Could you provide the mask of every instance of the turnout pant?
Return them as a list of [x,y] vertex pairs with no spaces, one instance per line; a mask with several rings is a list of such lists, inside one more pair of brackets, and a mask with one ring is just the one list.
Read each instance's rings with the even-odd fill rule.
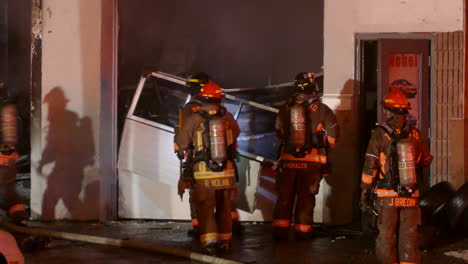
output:
[[[194,227],[194,228],[199,226],[199,221],[196,209],[195,202],[192,197],[194,191],[190,189],[189,196],[190,211],[192,227]],[[237,211],[237,205],[234,199],[230,202],[231,206],[231,217],[233,222],[238,221],[239,221],[239,215]]]
[[[320,181],[322,177],[321,163],[310,163],[309,168],[305,170],[299,169],[281,169],[276,182],[277,186],[278,198],[274,210],[273,220],[274,234],[276,238],[287,238],[292,216],[294,216],[294,229],[298,238],[309,238],[312,231],[313,217],[313,213],[315,205],[315,195],[318,193]],[[293,211],[295,200],[296,202],[295,210]]]
[[0,207],[7,211],[8,215],[16,222],[23,220],[27,220],[26,210],[23,201],[16,191],[16,168],[14,164],[9,166],[0,166]]
[[196,207],[196,211],[198,218],[200,237],[203,246],[218,242],[221,244],[228,244],[231,239],[232,235],[231,203],[234,197],[235,189],[207,190],[199,190],[195,187],[192,195]]
[[420,209],[417,207],[402,208],[386,207],[382,207],[381,206],[377,225],[379,232],[376,242],[376,253],[379,263],[386,264],[402,263],[409,264],[420,264],[418,242],[418,225],[420,221]]

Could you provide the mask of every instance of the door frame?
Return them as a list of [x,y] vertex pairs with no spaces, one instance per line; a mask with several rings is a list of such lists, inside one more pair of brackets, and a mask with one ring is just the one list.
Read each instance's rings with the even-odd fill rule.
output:
[[100,126],[99,145],[100,151],[99,161],[101,174],[100,191],[99,220],[103,222],[114,220],[118,218],[118,188],[117,165],[117,112],[118,88],[117,84],[118,70],[118,0],[102,0],[101,5],[101,80],[100,99]]
[[[435,84],[434,77],[433,79],[434,73],[433,60],[435,52],[435,33],[355,33],[355,68],[354,77],[356,81],[357,89],[357,100],[361,100],[361,82],[363,81],[361,77],[362,76],[361,57],[363,55],[361,51],[361,40],[373,40],[377,41],[379,39],[404,39],[425,40],[429,40],[431,45],[429,55],[429,68],[430,66],[429,75],[430,80],[429,83],[429,98],[430,112],[428,126],[429,124],[428,138],[431,139],[431,129],[434,125],[433,122],[435,114],[434,103],[434,99],[431,95],[433,91]],[[431,183],[434,176],[432,170],[429,170],[429,178],[428,182]],[[433,141],[429,140],[429,145],[430,149],[433,149],[432,142]],[[378,83],[381,83],[381,79],[378,75]]]

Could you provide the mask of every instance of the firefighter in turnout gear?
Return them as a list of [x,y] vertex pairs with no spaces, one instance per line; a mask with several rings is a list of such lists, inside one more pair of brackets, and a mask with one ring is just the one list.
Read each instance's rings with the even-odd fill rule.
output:
[[7,211],[8,216],[16,223],[20,223],[24,224],[28,219],[25,205],[23,201],[16,191],[15,185],[16,183],[16,165],[15,163],[18,158],[18,154],[15,147],[18,141],[17,132],[17,108],[15,103],[8,94],[7,88],[4,83],[0,83],[0,125],[1,131],[0,154],[0,206]]
[[232,235],[231,203],[236,197],[235,176],[235,165],[233,160],[236,152],[236,140],[240,133],[238,125],[231,114],[221,105],[222,91],[216,83],[209,81],[201,89],[198,98],[200,103],[197,111],[193,111],[184,121],[182,129],[176,136],[175,142],[180,151],[189,155],[187,168],[190,173],[185,173],[179,181],[179,194],[183,193],[183,189],[191,188],[192,202],[195,206],[201,243],[209,253],[214,253],[217,247],[227,251]]
[[[430,165],[432,159],[426,139],[421,138],[421,132],[405,120],[410,108],[406,95],[398,91],[388,93],[384,100],[383,105],[389,119],[383,124],[379,124],[373,132],[367,150],[361,180],[361,186],[362,190],[361,201],[363,208],[373,206],[378,213],[378,221],[377,225],[379,232],[376,242],[376,254],[380,263],[420,263],[418,245],[418,233],[417,229],[420,222],[420,211],[418,207],[419,192],[418,187],[421,175],[417,175],[418,167],[426,167]],[[368,195],[375,195],[374,205],[367,205]]]
[[[195,205],[192,199],[192,189],[190,188],[192,184],[193,172],[191,168],[187,167],[188,160],[193,151],[194,150],[190,149],[184,153],[174,141],[174,150],[177,154],[178,158],[184,162],[181,164],[183,167],[183,172],[181,175],[182,178],[179,182],[179,194],[184,192],[185,188],[189,188],[189,196],[190,212],[192,227],[192,229],[188,231],[188,234],[194,236],[198,236],[198,217],[197,217]],[[189,119],[192,114],[196,113],[200,110],[202,102],[198,96],[202,87],[209,82],[209,77],[206,73],[200,72],[190,77],[187,84],[190,90],[189,92],[191,97],[189,102],[185,105],[179,118],[179,122],[184,122],[180,120],[185,120]],[[184,181],[183,179],[187,179]]]
[[[200,98],[200,91],[210,80],[210,76],[202,71],[191,76],[188,80],[187,84],[189,87],[191,96],[190,101],[186,104],[182,110],[182,113],[180,117],[181,120],[187,120],[192,114],[196,114],[200,110],[203,103],[203,98]],[[198,227],[199,223],[195,205],[192,198],[192,190],[189,190],[189,196],[190,212],[192,229],[188,231],[188,234],[192,236],[198,236]],[[192,169],[187,167],[187,159],[190,152],[193,152],[193,150],[186,151],[184,155],[180,148],[174,141],[174,151],[178,154],[179,159],[183,160],[184,173],[181,176],[185,174],[189,175],[193,173]],[[231,213],[234,233],[238,233],[241,232],[242,228],[239,221],[239,215],[237,211],[237,206],[234,200],[231,203]],[[181,181],[179,187],[181,193],[183,190],[192,183]]]
[[[280,159],[278,163],[278,177],[276,182],[277,186],[278,198],[274,209],[273,218],[274,237],[278,239],[287,239],[292,219],[297,239],[306,239],[312,236],[313,212],[315,205],[315,196],[318,192],[321,179],[328,174],[327,152],[329,148],[334,147],[337,135],[337,122],[333,111],[319,100],[318,89],[312,73],[301,72],[295,78],[295,93],[286,104],[281,106],[276,121],[277,136],[282,144]],[[292,211],[296,200],[295,211]]]

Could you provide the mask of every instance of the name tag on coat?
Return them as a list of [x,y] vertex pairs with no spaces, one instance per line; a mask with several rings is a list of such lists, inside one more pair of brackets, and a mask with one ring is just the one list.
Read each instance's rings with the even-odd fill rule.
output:
[[307,169],[311,168],[310,163],[312,162],[294,161],[282,161],[281,167],[287,169]]
[[235,185],[235,174],[234,170],[223,170],[225,171],[217,172],[208,171],[202,172],[194,172],[195,183],[198,188],[209,190],[226,189],[233,188]]
[[384,198],[380,198],[383,199],[383,203],[382,203],[384,207],[399,208],[417,207],[418,205],[418,198],[416,197],[388,197]]

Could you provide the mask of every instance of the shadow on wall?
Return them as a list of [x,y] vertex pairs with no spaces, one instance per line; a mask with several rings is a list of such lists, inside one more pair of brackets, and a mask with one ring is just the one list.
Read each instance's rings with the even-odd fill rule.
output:
[[[356,217],[356,208],[359,214],[358,204],[361,163],[359,165],[359,131],[358,126],[359,117],[357,91],[357,85],[356,81],[350,79],[345,83],[341,93],[343,99],[335,112],[340,130],[337,145],[329,154],[332,173],[328,177],[324,179],[330,187],[330,191],[325,199],[325,206],[330,210],[328,216],[324,215],[324,222],[334,225],[340,225],[350,223],[353,217]],[[350,105],[345,105],[347,100],[344,96],[353,95],[351,100]]]
[[82,197],[80,197],[85,173],[85,168],[89,165],[94,164],[95,148],[93,138],[93,131],[91,119],[88,117],[79,118],[77,114],[71,111],[66,108],[69,101],[65,96],[64,92],[61,87],[55,87],[44,97],[44,103],[48,105],[48,114],[47,118],[49,125],[47,128],[46,146],[42,154],[39,170],[41,172],[43,166],[54,163],[54,166],[47,178],[47,187],[44,193],[42,205],[42,220],[52,220],[59,216],[55,214],[57,204],[61,199],[69,213],[63,218],[68,218],[77,220],[90,218],[97,215],[98,206],[89,206],[89,204],[95,204],[99,196],[99,180],[93,181],[87,185]]

